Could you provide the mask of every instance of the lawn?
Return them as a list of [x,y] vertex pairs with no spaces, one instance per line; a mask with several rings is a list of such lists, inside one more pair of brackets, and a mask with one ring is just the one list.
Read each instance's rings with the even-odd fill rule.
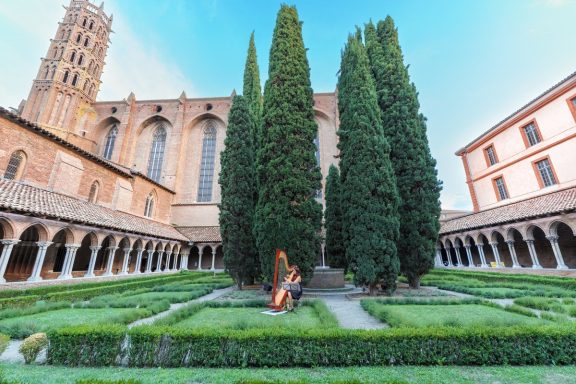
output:
[[303,329],[316,328],[322,325],[315,309],[309,306],[299,307],[296,312],[291,312],[281,315],[273,316],[262,314],[266,309],[262,307],[234,308],[215,308],[207,307],[202,309],[186,319],[175,324],[176,327],[191,328],[217,328],[238,329],[261,328],[276,328],[280,327],[290,329]]
[[457,327],[486,326],[492,327],[518,325],[532,325],[545,324],[544,320],[509,312],[490,306],[479,304],[451,304],[447,305],[439,304],[432,305],[414,304],[386,304],[375,302],[364,306],[371,315],[393,327],[414,327],[453,326]]
[[125,380],[130,379],[137,380],[144,384],[186,384],[193,383],[216,384],[231,384],[243,382],[248,383],[250,379],[257,383],[317,383],[384,384],[388,383],[465,384],[477,383],[482,384],[505,383],[517,384],[540,383],[557,383],[576,384],[576,367],[548,367],[534,366],[512,367],[508,366],[498,367],[421,367],[417,366],[383,367],[316,368],[304,369],[300,368],[282,369],[228,369],[182,368],[174,369],[158,368],[144,369],[115,367],[97,368],[71,368],[56,366],[47,366],[11,364],[4,364],[0,366],[8,380],[18,380],[23,384],[74,384],[78,379]]
[[60,328],[75,325],[86,324],[91,325],[100,324],[123,323],[128,323],[150,314],[149,310],[137,308],[108,308],[86,309],[78,309],[68,308],[24,316],[4,319],[0,321],[0,332],[9,335],[14,338],[22,338],[36,332],[42,332],[52,329]]

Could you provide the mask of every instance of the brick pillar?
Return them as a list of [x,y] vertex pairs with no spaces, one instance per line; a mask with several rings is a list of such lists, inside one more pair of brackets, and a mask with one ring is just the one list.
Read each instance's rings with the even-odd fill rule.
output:
[[532,239],[526,239],[525,241],[528,247],[529,252],[533,263],[532,269],[542,269],[542,267],[539,262],[537,253],[534,244],[534,240]]
[[142,258],[143,249],[142,248],[138,248],[137,251],[137,256],[135,268],[133,274],[140,274],[140,273]]
[[0,241],[3,245],[2,252],[0,256],[0,283],[6,283],[4,276],[8,262],[12,252],[13,247],[21,240],[15,239],[3,240]]
[[37,281],[41,281],[43,279],[40,275],[47,249],[52,242],[46,242],[37,242],[38,250],[36,257],[34,266],[32,271],[32,275],[27,280],[31,282]]
[[101,248],[101,246],[90,246],[91,254],[88,270],[84,277],[95,277],[94,270],[95,264],[97,257],[98,252]]
[[508,246],[511,256],[513,263],[513,268],[521,268],[521,267],[518,262],[517,256],[515,250],[514,244],[514,240],[507,240],[506,242]]
[[114,260],[116,249],[117,251],[118,247],[110,247],[106,250],[108,250],[108,258],[107,263],[106,270],[103,276],[111,276],[113,275],[112,268]]
[[546,237],[549,241],[551,245],[553,252],[557,262],[557,269],[568,269],[568,268],[564,262],[560,247],[559,248],[558,239],[559,237],[555,235],[551,235]]
[[124,255],[123,259],[122,268],[119,274],[120,275],[126,275],[128,274],[128,270],[129,254],[131,250],[131,248],[124,248],[123,251],[124,251]]

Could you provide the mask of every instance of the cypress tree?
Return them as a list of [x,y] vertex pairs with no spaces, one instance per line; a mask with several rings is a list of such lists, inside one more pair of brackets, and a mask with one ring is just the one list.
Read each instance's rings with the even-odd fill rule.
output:
[[322,207],[314,198],[316,192],[321,186],[321,173],[316,161],[314,139],[317,132],[313,109],[313,95],[309,75],[309,67],[302,37],[301,24],[295,7],[282,5],[278,13],[270,52],[269,73],[264,92],[263,119],[260,144],[257,154],[257,165],[259,196],[256,213],[255,232],[262,270],[265,277],[272,280],[274,268],[274,253],[276,248],[286,249],[290,263],[299,265],[304,280],[311,277],[320,246],[319,238],[322,216]]
[[399,225],[397,211],[399,200],[396,188],[396,183],[389,157],[390,147],[384,135],[376,93],[367,55],[359,33],[354,36],[350,36],[343,52],[338,83],[338,100],[340,121],[339,138],[341,180],[343,223],[346,254],[350,269],[355,273],[355,283],[369,286],[371,295],[376,294],[376,285],[382,282],[382,288],[389,293],[395,290],[399,266],[396,247]]
[[414,85],[410,82],[408,68],[404,65],[402,52],[399,44],[397,30],[391,17],[389,16],[378,24],[376,29],[371,22],[366,25],[365,32],[366,45],[376,86],[385,134],[391,145],[391,157],[401,201],[399,209],[400,221],[400,235],[397,246],[401,264],[401,273],[406,276],[411,287],[418,289],[421,277],[434,266],[434,251],[439,229],[440,204],[439,200],[441,185],[437,178],[436,163],[431,155],[426,134],[426,120],[419,110],[418,94]]
[[253,123],[248,104],[242,96],[234,96],[229,114],[225,148],[221,155],[221,170],[219,181],[221,188],[221,198],[219,222],[222,239],[224,262],[227,270],[235,280],[240,290],[243,282],[251,283],[259,273],[259,262],[256,251],[253,230],[255,183],[254,155],[251,130]]
[[253,138],[252,138],[255,150],[257,148],[260,135],[260,128],[262,116],[262,94],[259,73],[259,67],[257,61],[257,56],[254,38],[254,32],[251,33],[244,72],[243,85],[243,95],[249,107],[254,122],[253,129]]
[[348,268],[343,240],[342,226],[341,187],[339,169],[334,165],[330,165],[329,172],[326,181],[326,192],[325,199],[326,203],[325,216],[326,242],[326,255],[328,265],[334,268],[343,268],[346,270]]

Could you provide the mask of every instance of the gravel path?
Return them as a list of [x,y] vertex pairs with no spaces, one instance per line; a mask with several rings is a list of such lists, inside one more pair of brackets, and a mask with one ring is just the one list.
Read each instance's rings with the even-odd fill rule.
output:
[[128,325],[128,328],[131,328],[135,326],[152,324],[156,320],[168,316],[169,314],[182,307],[192,303],[199,303],[216,299],[223,295],[236,289],[236,285],[222,289],[215,290],[211,293],[196,299],[187,302],[181,303],[175,303],[170,305],[170,309],[147,318],[140,319]]
[[320,298],[325,302],[329,309],[333,312],[342,328],[353,329],[379,329],[388,328],[388,325],[379,321],[363,310],[358,300],[351,300],[343,296],[325,296]]

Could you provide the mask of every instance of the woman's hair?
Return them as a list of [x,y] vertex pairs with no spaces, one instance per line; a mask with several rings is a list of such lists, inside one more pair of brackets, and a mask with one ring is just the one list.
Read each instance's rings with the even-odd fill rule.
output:
[[301,272],[298,266],[297,265],[293,265],[292,264],[291,269],[294,271],[299,275],[301,274]]

